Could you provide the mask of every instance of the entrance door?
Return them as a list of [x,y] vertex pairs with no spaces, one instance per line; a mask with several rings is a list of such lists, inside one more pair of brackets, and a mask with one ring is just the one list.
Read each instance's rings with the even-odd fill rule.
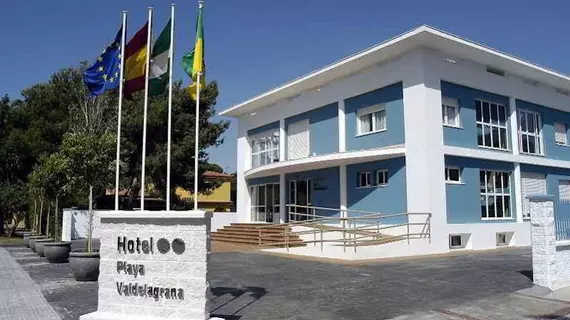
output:
[[290,195],[289,203],[296,206],[289,209],[290,215],[289,219],[296,221],[301,221],[309,219],[311,217],[308,215],[312,214],[313,210],[307,207],[311,207],[312,193],[312,183],[311,179],[305,179],[301,180],[292,180],[289,185],[290,187],[289,193]]
[[530,206],[529,201],[527,198],[528,195],[539,194],[546,194],[547,189],[546,184],[546,178],[544,174],[533,173],[527,172],[522,172],[521,175],[522,199],[523,209],[523,218],[527,219],[530,218]]

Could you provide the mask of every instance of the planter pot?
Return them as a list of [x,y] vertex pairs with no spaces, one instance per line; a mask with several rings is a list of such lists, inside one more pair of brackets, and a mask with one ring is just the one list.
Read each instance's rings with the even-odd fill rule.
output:
[[68,261],[69,256],[71,249],[71,242],[49,242],[44,244],[44,254],[47,259],[50,263],[64,263]]
[[36,240],[45,239],[48,237],[44,236],[30,236],[29,239],[29,248],[31,248],[35,253],[35,242]]
[[35,241],[35,249],[36,253],[38,253],[40,257],[44,257],[44,254],[45,244],[48,243],[54,242],[54,239],[48,238],[46,239],[40,239]]
[[75,280],[80,281],[97,281],[99,276],[99,266],[100,256],[99,252],[71,252],[69,255],[69,265],[73,273]]

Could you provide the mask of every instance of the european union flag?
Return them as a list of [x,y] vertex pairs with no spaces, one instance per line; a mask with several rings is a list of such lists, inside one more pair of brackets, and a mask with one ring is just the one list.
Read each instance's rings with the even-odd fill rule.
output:
[[84,72],[84,82],[88,88],[92,96],[99,96],[107,90],[118,88],[120,81],[121,49],[121,43],[122,27],[118,33],[113,43],[110,44],[102,53],[94,64]]

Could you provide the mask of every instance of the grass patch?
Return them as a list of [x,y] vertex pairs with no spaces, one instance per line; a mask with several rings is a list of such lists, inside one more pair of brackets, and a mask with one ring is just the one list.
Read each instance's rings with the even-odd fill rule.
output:
[[23,245],[23,238],[15,236],[14,236],[10,238],[9,237],[4,235],[0,235],[0,246],[4,246]]

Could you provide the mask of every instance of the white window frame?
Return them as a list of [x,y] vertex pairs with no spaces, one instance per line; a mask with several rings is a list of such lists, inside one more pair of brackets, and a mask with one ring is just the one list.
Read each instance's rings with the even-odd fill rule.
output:
[[[509,133],[508,129],[509,123],[509,117],[508,110],[507,106],[502,104],[481,99],[476,99],[476,109],[477,107],[477,102],[480,102],[480,109],[481,119],[476,118],[476,122],[477,128],[481,125],[482,139],[482,144],[478,142],[478,147],[491,149],[498,150],[509,150]],[[497,107],[497,122],[496,124],[492,122],[491,117],[489,118],[489,122],[485,122],[484,116],[484,112],[483,107],[484,103],[489,104],[489,115],[491,112],[493,104]],[[493,136],[493,128],[496,128],[498,132],[498,139],[499,147],[494,147],[493,144],[494,141]],[[485,145],[485,131],[486,127],[490,133],[490,146]],[[501,147],[502,142],[501,135],[501,130],[505,130],[505,147]],[[500,124],[500,116],[501,112],[503,114],[505,119],[504,124]]]
[[[451,167],[445,167],[445,180],[447,184],[462,184],[462,178],[461,176],[462,172],[461,168],[457,167],[449,166]],[[457,181],[453,180],[450,179],[450,170],[457,170],[458,172],[458,179]]]
[[[567,124],[558,122],[556,122],[555,124],[554,122],[555,132],[555,143],[558,145],[564,146],[568,146],[568,128]],[[564,140],[560,141],[558,139],[558,134],[562,135]],[[559,132],[559,128],[563,128],[563,132]]]
[[[443,125],[456,128],[461,128],[460,118],[459,111],[460,111],[458,99],[451,98],[447,97],[442,97],[442,119]],[[454,109],[455,116],[453,117],[454,125],[450,120],[449,113],[449,109]]]
[[[255,168],[276,162],[280,162],[280,138],[279,129],[266,131],[258,134],[253,135],[249,138],[250,142],[251,154],[251,167]],[[261,160],[265,158],[267,155],[268,162],[263,164]],[[259,144],[259,149],[255,151],[254,145]],[[257,166],[255,161],[257,157]],[[270,143],[266,143],[269,139]]]
[[[463,236],[460,234],[449,234],[449,248],[452,249],[460,249],[465,248],[466,244],[463,243]],[[460,241],[460,244],[458,245],[452,245],[452,238],[455,237],[459,237]]]
[[[376,186],[382,187],[387,186],[388,186],[389,181],[388,170],[386,169],[382,169],[384,170],[377,170],[376,173]],[[384,181],[384,182],[381,183],[381,181]]]
[[[357,178],[358,178],[357,184],[357,188],[369,188],[373,186],[372,183],[372,173],[368,171],[369,172],[358,172]],[[366,185],[362,185],[361,183],[362,179],[361,180],[362,175],[365,175],[366,177],[365,179],[367,183]]]
[[[513,200],[512,191],[513,185],[511,177],[511,172],[507,171],[495,170],[485,170],[481,169],[480,172],[485,172],[485,192],[480,192],[480,197],[485,197],[486,207],[486,216],[480,218],[483,220],[513,220]],[[495,181],[496,173],[507,174],[508,180],[509,189],[509,193],[497,192],[496,187]],[[497,217],[497,197],[501,197],[503,213],[503,217]],[[493,196],[494,204],[494,209],[495,217],[489,217],[489,199]],[[493,191],[489,192],[487,187],[488,185],[488,177],[487,173],[492,173],[493,181]],[[508,209],[509,216],[505,216],[505,197],[508,196],[509,211]],[[501,182],[501,190],[505,189],[504,181],[502,177]]]
[[[523,109],[517,109],[518,130],[519,148],[520,153],[524,154],[535,155],[544,155],[544,147],[542,135],[542,123],[541,114],[537,112],[529,110]],[[528,120],[529,116],[533,117],[534,125],[534,132],[528,131]],[[539,152],[529,152],[530,145],[529,140],[532,138],[535,142],[535,151]],[[523,151],[523,135],[527,137],[527,152]],[[523,115],[525,118],[525,122],[527,125],[527,129],[522,131],[522,119]]]
[[[358,110],[356,119],[357,123],[357,132],[356,136],[362,136],[382,132],[387,130],[387,113],[385,105],[377,104],[379,105],[374,105],[369,107],[363,108]],[[368,132],[362,132],[362,124],[361,117],[371,115],[372,131]],[[377,118],[376,113],[384,112],[383,127],[381,123],[377,123]]]

